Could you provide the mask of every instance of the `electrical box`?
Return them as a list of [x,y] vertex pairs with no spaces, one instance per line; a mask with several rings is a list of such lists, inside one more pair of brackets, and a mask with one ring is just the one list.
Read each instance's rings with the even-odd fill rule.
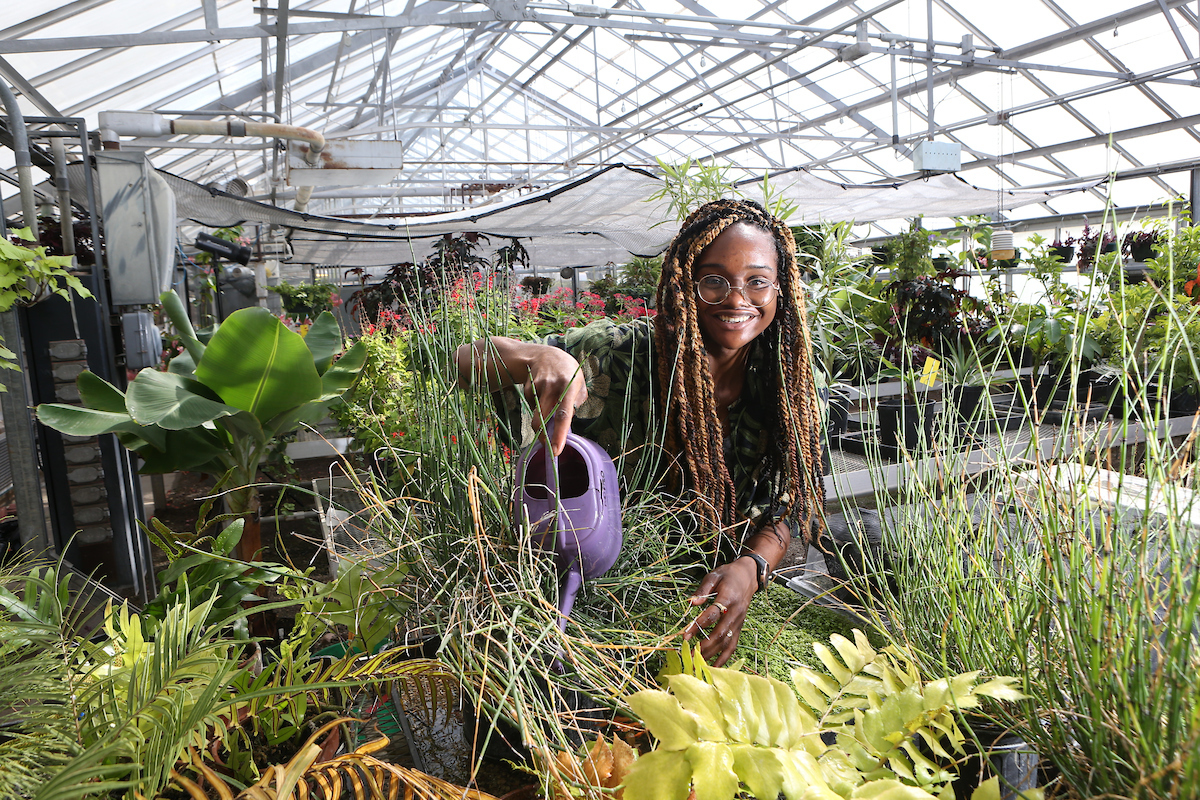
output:
[[122,314],[122,331],[125,344],[126,367],[135,370],[159,365],[164,345],[161,333],[153,321],[153,314],[148,311],[137,311]]
[[955,172],[961,170],[961,144],[955,143],[928,141],[921,141],[914,147],[912,155],[914,170],[925,172]]
[[113,306],[157,304],[161,294],[171,287],[174,271],[176,243],[176,211],[175,196],[167,183],[155,170],[143,152],[104,151],[95,155],[100,201],[104,223],[106,263],[110,281],[110,301]]

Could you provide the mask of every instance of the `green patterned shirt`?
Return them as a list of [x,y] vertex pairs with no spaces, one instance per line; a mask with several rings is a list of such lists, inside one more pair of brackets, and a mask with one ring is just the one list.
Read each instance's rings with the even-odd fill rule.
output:
[[[658,487],[668,459],[662,447],[665,432],[655,394],[659,390],[655,358],[654,325],[650,317],[619,325],[606,318],[544,339],[542,343],[563,349],[580,361],[589,398],[576,412],[571,430],[600,444],[615,459],[625,489]],[[769,438],[763,422],[768,388],[765,384],[769,368],[761,348],[753,344],[743,391],[729,409],[730,435],[725,442],[725,457],[735,488],[739,511],[759,527],[782,518],[787,499],[779,470],[764,475]],[[531,418],[515,390],[502,393],[502,410],[511,430],[519,430],[522,451],[533,443]]]

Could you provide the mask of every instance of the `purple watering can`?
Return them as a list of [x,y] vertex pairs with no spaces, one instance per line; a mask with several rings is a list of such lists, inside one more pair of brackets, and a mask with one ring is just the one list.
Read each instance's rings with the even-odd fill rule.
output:
[[517,501],[532,526],[534,546],[556,552],[556,564],[560,580],[559,593],[560,629],[565,630],[566,622],[584,578],[593,579],[604,575],[615,563],[623,542],[617,473],[613,461],[603,449],[593,441],[569,432],[564,450],[557,460],[540,440],[521,457],[517,475]]

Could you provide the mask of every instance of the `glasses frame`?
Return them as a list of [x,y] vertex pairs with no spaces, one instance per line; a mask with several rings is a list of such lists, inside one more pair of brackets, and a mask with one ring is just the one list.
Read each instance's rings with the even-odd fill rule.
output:
[[[734,290],[740,292],[744,300],[754,308],[761,308],[765,307],[778,298],[781,293],[781,286],[775,283],[769,285],[774,291],[772,297],[758,306],[749,296],[745,284],[735,286],[722,276],[718,275],[709,275],[693,281],[697,299],[708,305],[719,305],[725,302]],[[719,278],[726,283],[727,291],[719,300],[710,301],[701,296],[700,282],[711,277]]]

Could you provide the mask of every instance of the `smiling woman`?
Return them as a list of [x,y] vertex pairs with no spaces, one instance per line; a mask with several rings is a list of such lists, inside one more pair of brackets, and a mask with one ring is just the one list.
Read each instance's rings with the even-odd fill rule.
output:
[[823,502],[820,463],[819,417],[794,241],[788,228],[756,203],[719,199],[692,212],[664,255],[657,316],[620,325],[605,320],[533,343],[495,337],[460,347],[457,354],[460,386],[486,385],[491,392],[523,387],[537,419],[520,421],[521,402],[514,392],[503,392],[504,404],[527,446],[545,421],[556,421],[551,437],[555,452],[561,452],[568,428],[599,443],[622,465],[627,488],[649,488],[693,499],[699,529],[692,534],[708,545],[707,571],[689,602],[700,611],[684,630],[685,637],[704,635],[703,655],[721,665],[733,655],[752,596],[765,587],[795,533],[816,542]]

